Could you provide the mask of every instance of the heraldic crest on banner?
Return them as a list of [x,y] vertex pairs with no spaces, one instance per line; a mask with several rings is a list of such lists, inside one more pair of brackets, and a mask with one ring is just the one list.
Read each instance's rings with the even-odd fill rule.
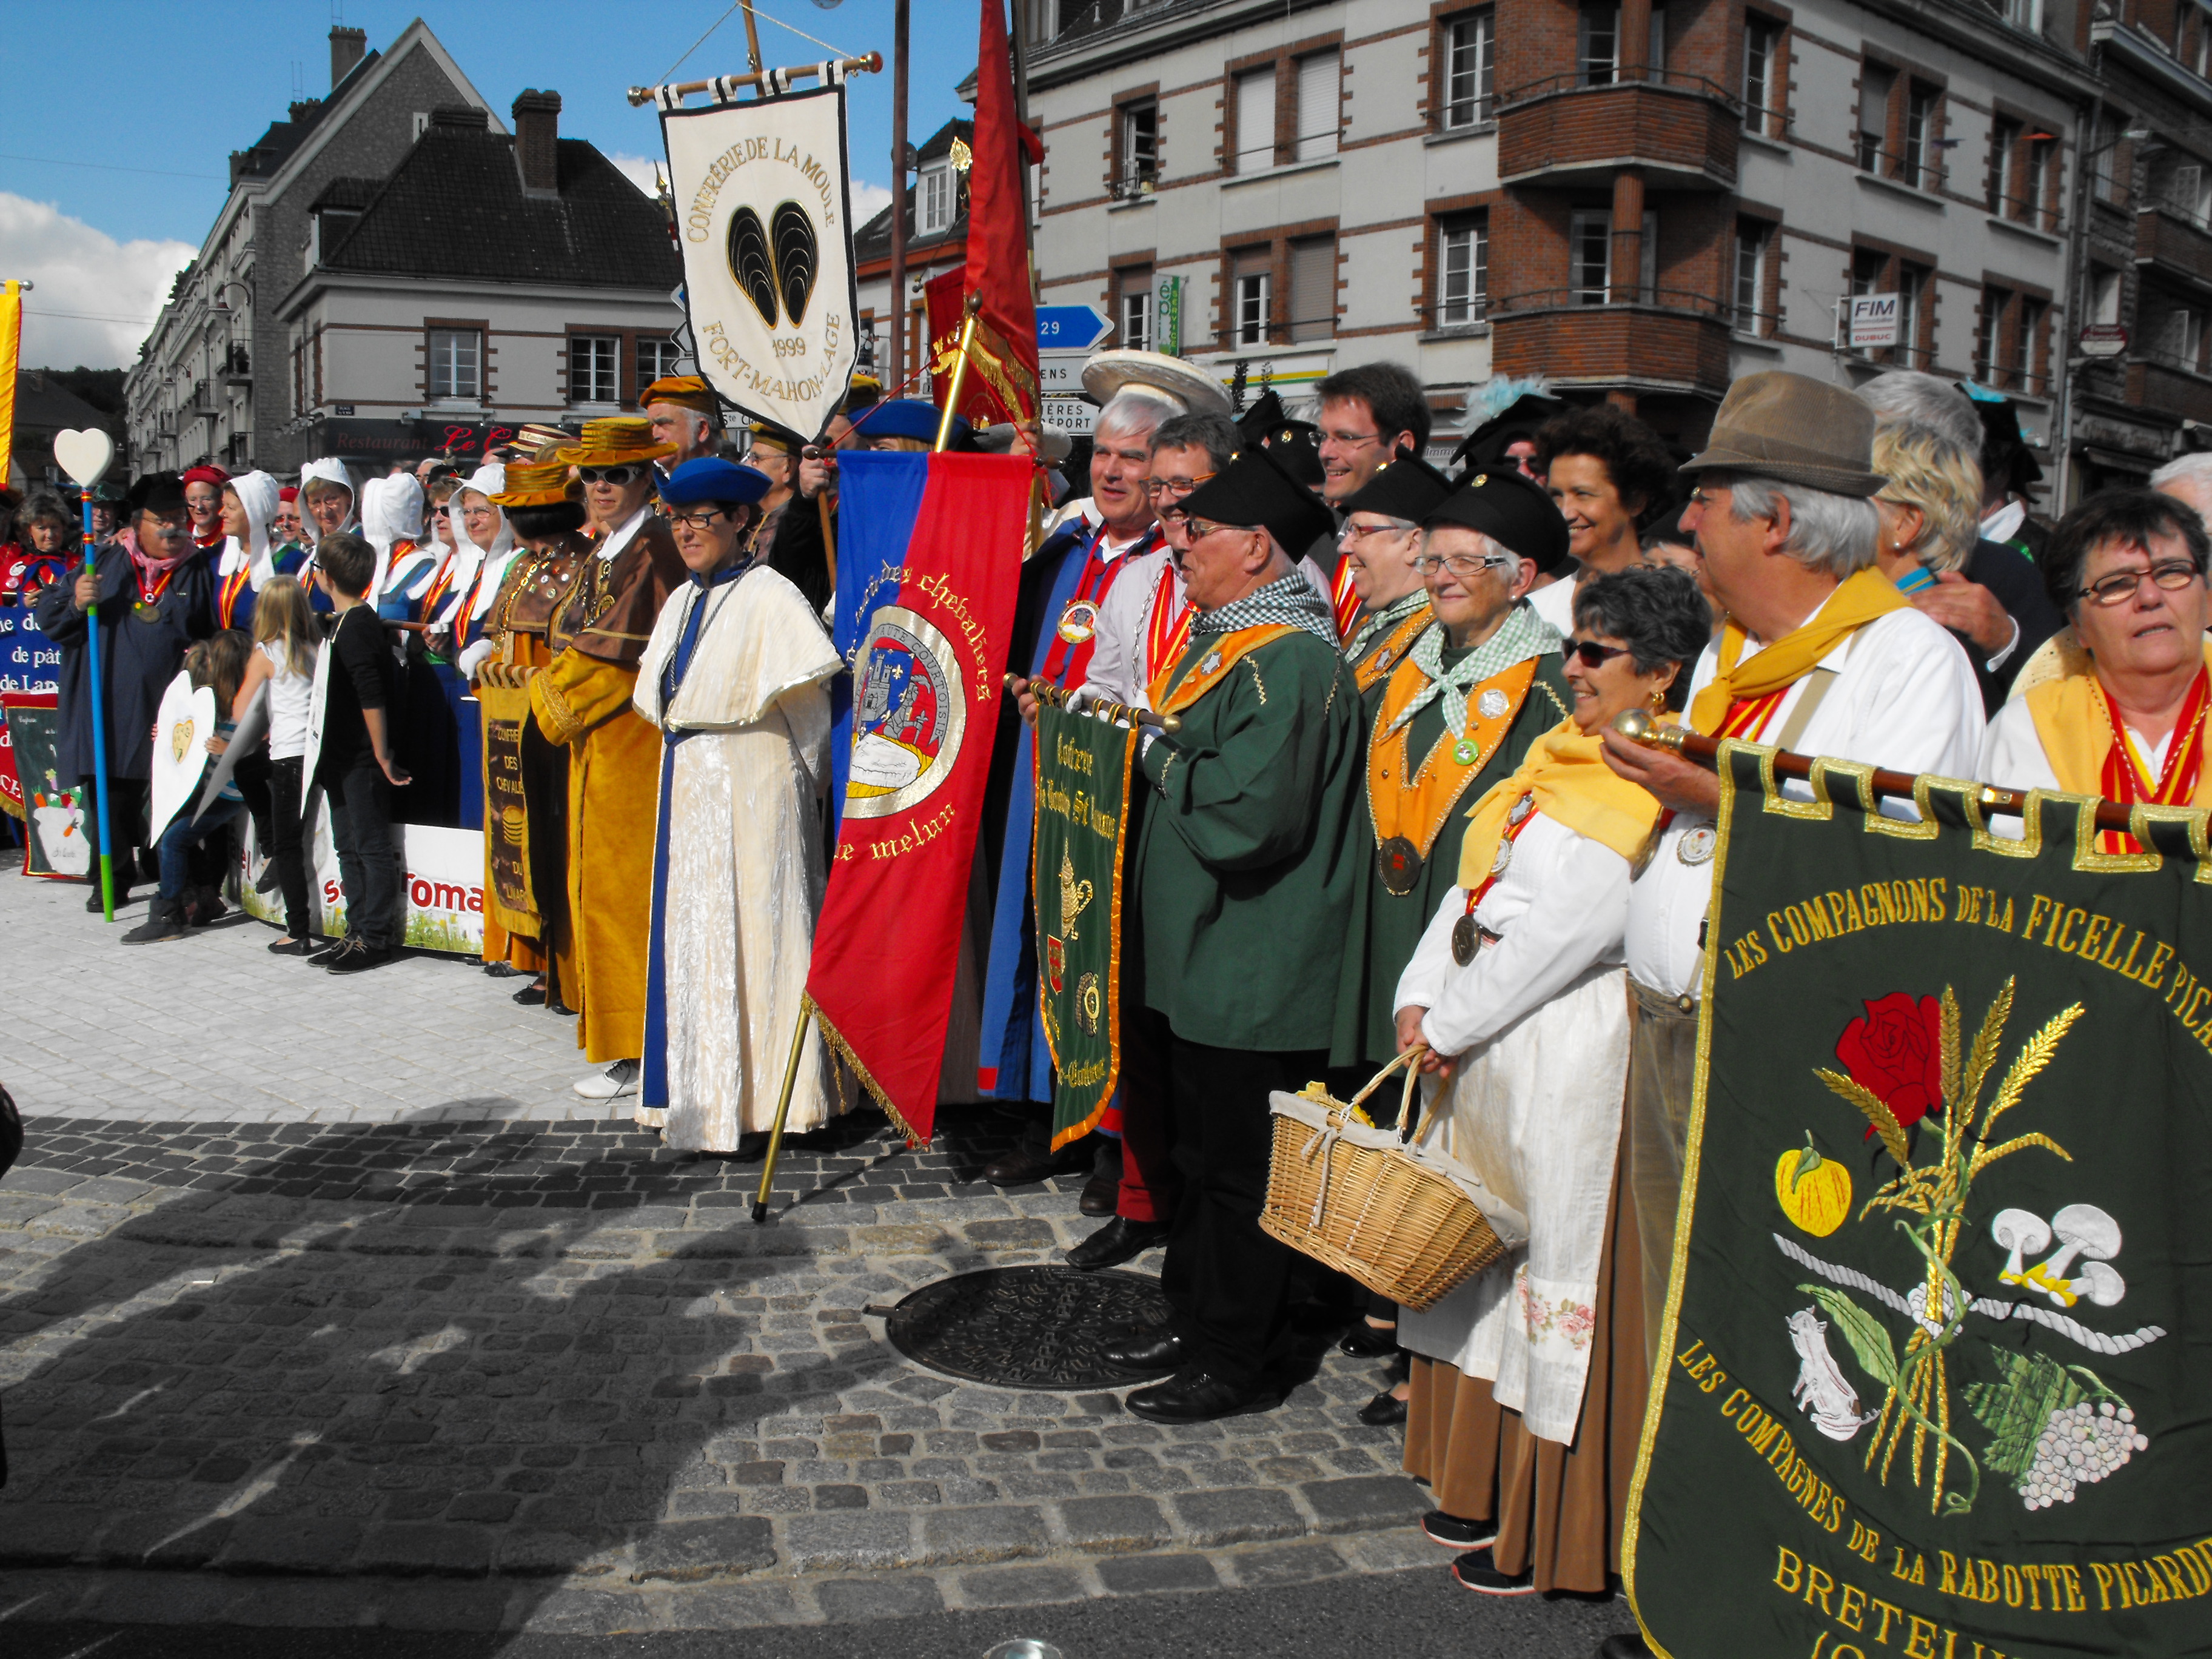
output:
[[721,398],[762,419],[806,434],[819,432],[846,393],[857,352],[857,295],[852,259],[842,76],[830,64],[831,83],[812,92],[722,101],[688,109],[664,100],[662,121],[685,275],[684,294],[700,373]]
[[1811,802],[1783,793],[1763,749],[1729,742],[1721,750],[1722,807],[1696,1080],[1671,1280],[1622,1553],[1631,1600],[1656,1651],[1682,1656],[1723,1652],[2184,1655],[2212,1651],[2212,1511],[2200,1477],[2212,1449],[2212,1376],[2182,1338],[2186,1310],[2212,1293],[2212,1259],[2193,1242],[2212,1165],[2212,887],[2203,813],[2139,814],[2143,854],[2100,853],[2093,801],[2040,793],[2029,798],[2023,836],[1997,834],[1982,821],[1978,786],[1920,779],[1916,823],[1873,811],[1865,769],[1816,762]]

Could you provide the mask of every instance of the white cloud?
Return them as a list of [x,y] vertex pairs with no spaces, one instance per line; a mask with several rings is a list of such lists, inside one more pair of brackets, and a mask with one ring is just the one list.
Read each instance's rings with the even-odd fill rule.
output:
[[[855,228],[865,225],[890,203],[890,191],[885,186],[854,178],[850,185],[853,220]],[[657,164],[665,168],[665,161],[656,163],[655,158],[622,153],[611,153],[606,159],[649,195],[656,194],[654,170]]]
[[25,296],[21,362],[25,367],[127,367],[134,362],[177,274],[196,254],[197,248],[182,241],[142,240],[120,242],[52,205],[0,191],[0,249],[6,250],[3,276],[31,280],[35,289]]

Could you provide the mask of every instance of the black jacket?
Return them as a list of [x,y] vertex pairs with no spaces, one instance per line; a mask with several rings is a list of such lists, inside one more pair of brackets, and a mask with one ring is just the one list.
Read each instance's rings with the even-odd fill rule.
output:
[[[215,632],[214,586],[205,561],[190,557],[180,565],[149,616],[139,615],[137,578],[128,548],[112,540],[97,546],[99,648],[109,775],[115,779],[145,781],[150,777],[151,736],[163,692],[176,675],[188,645]],[[86,615],[74,607],[75,574],[40,590],[33,605],[40,631],[59,648],[58,760],[59,775],[65,783],[94,775]]]
[[1987,712],[1993,715],[2008,697],[2013,682],[2039,647],[2063,628],[2065,621],[2049,599],[2039,568],[2014,547],[1984,539],[1978,541],[1961,574],[1969,580],[1987,587],[2020,627],[2019,642],[1996,671],[1989,670],[1985,656],[1974,643],[1958,635],[1973,665]]

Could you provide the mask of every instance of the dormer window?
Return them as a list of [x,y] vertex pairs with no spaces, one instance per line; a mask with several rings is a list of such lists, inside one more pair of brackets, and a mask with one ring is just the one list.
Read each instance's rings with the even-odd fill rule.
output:
[[325,208],[313,214],[309,259],[310,267],[318,265],[344,240],[362,216],[359,212]]
[[925,235],[942,234],[951,223],[952,175],[949,164],[940,162],[926,168],[921,175],[921,210],[919,234]]

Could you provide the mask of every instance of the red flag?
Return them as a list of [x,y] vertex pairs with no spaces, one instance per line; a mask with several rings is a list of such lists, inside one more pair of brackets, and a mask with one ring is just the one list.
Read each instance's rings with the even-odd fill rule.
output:
[[[981,0],[978,77],[963,289],[979,301],[978,319],[959,411],[974,421],[1018,421],[1035,418],[1039,405],[1035,308],[1030,282],[1024,162],[1042,161],[1042,143],[1015,115],[1010,46],[1001,0]],[[942,355],[933,359],[933,384],[949,385],[952,360]]]
[[861,618],[853,635],[851,711],[839,719],[839,737],[850,733],[843,814],[814,945],[806,992],[827,1039],[854,1067],[872,1096],[912,1140],[927,1143],[932,1133],[954,980],[1021,569],[1018,550],[1027,528],[1032,467],[1023,459],[990,455],[856,453],[843,477],[840,522],[852,532],[840,555],[840,642],[847,614]]

